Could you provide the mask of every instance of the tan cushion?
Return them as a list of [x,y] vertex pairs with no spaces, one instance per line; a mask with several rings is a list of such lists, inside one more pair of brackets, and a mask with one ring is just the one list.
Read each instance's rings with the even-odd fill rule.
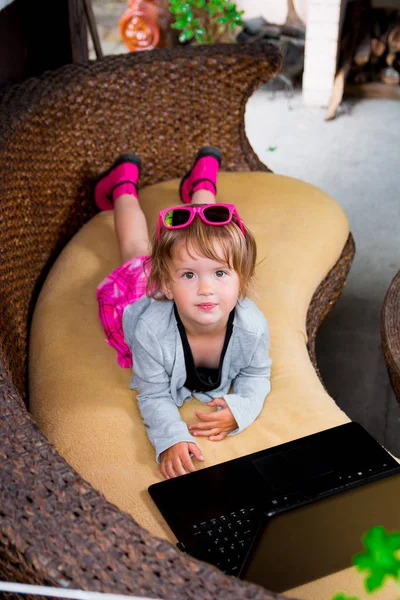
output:
[[[129,389],[131,371],[117,366],[115,351],[104,342],[104,335],[98,318],[95,291],[99,282],[119,264],[112,212],[97,215],[78,232],[66,247],[49,274],[36,306],[32,327],[30,351],[30,406],[34,417],[45,434],[74,468],[110,500],[154,534],[174,541],[174,537],[154,506],[147,491],[149,485],[162,479],[135,401],[135,393]],[[341,254],[349,233],[348,220],[338,203],[325,193],[311,185],[292,178],[266,173],[220,173],[218,201],[235,203],[244,220],[257,237],[260,264],[257,269],[257,287],[252,297],[267,317],[271,331],[272,388],[261,415],[252,426],[239,435],[217,443],[199,439],[207,466],[284,442],[349,421],[323,388],[310,362],[306,347],[306,313],[314,291]],[[162,208],[177,204],[178,179],[140,189],[141,203],[151,226],[155,225],[157,213]],[[199,403],[193,400],[183,406],[182,413],[186,421],[193,421],[193,412]]]
[[[369,571],[360,572],[354,567],[350,567],[301,586],[285,591],[286,596],[300,600],[327,600],[331,599],[340,592],[344,593],[346,597],[357,598],[361,600],[393,600],[398,598],[398,586],[393,578],[386,578],[382,589],[374,592],[372,597],[366,590],[364,583]],[[351,562],[351,556],[348,561]]]

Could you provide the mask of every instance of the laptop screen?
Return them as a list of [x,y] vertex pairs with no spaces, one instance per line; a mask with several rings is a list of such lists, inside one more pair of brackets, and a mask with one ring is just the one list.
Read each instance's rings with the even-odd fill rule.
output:
[[240,574],[242,579],[261,585],[274,592],[282,592],[304,584],[348,567],[352,566],[352,557],[365,550],[362,540],[365,533],[371,528],[378,525],[385,527],[389,532],[400,531],[400,511],[398,505],[398,499],[400,495],[400,474],[394,474],[382,478],[290,510],[266,514],[255,538]]

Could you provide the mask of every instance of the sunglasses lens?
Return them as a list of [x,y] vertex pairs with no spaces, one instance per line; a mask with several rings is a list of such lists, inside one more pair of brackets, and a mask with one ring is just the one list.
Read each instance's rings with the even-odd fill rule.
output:
[[223,206],[210,206],[205,208],[203,213],[205,217],[209,222],[214,223],[224,223],[229,220],[230,212],[228,208]]
[[189,221],[190,217],[190,211],[185,209],[176,209],[168,211],[165,215],[165,225],[168,227],[175,227],[185,225]]

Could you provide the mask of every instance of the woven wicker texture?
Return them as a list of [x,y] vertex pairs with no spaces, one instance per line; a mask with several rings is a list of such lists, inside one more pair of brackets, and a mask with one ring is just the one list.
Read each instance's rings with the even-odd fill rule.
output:
[[[254,90],[281,70],[281,58],[274,46],[249,44],[178,48],[112,57],[85,66],[69,66],[2,91],[0,102],[0,238],[0,353],[0,578],[162,598],[272,598],[276,595],[225,575],[178,552],[173,546],[150,535],[79,477],[48,443],[27,412],[26,375],[30,316],[43,280],[63,246],[94,213],[90,192],[94,176],[108,166],[116,155],[127,150],[137,150],[143,159],[142,186],[179,176],[189,168],[198,146],[212,144],[223,149],[225,170],[268,170],[257,158],[244,134],[245,103]],[[351,236],[338,263],[317,290],[308,314],[309,350],[315,366],[315,332],[342,289],[354,252]]]
[[397,399],[400,403],[400,270],[391,282],[385,297],[382,310],[381,327],[382,348],[387,367],[390,380]]

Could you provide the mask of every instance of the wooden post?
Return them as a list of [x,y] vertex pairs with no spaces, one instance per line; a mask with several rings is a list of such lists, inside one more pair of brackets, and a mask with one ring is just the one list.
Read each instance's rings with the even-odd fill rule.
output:
[[[102,58],[103,54],[100,40],[97,28],[91,0],[83,0],[84,10],[87,21],[88,26],[97,58]],[[86,51],[87,49],[87,39],[86,41]]]
[[71,58],[73,63],[86,62],[88,61],[88,47],[87,28],[88,24],[83,0],[68,0],[69,25],[71,42]]
[[293,0],[287,0],[288,11],[286,20],[285,25],[289,27],[300,28],[298,29],[303,29],[305,28],[305,24],[304,23],[299,16],[296,11]]

